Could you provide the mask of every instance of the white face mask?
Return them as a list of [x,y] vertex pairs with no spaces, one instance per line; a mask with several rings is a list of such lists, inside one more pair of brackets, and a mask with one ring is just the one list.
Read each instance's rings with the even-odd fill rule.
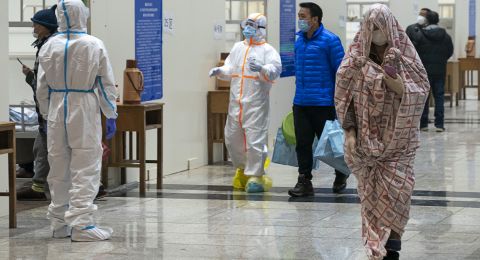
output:
[[425,17],[420,15],[417,17],[417,23],[420,25],[425,25],[427,22]]
[[380,46],[382,46],[386,44],[388,40],[387,39],[387,38],[381,30],[374,30],[372,34],[372,41],[375,45]]
[[37,39],[38,37],[38,33],[32,32],[32,36]]

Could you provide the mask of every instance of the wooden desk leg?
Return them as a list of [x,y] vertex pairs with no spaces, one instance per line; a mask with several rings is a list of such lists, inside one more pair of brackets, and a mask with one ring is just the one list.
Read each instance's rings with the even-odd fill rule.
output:
[[162,189],[163,183],[163,124],[162,127],[158,128],[157,131],[157,189]]
[[146,178],[145,165],[146,141],[145,136],[146,132],[145,129],[140,130],[142,131],[137,132],[139,142],[138,140],[137,146],[139,150],[139,155],[138,153],[140,168],[139,167],[140,180],[140,194],[143,195],[146,193]]
[[[479,80],[480,74],[480,70],[477,70],[477,100],[480,100],[480,84]],[[473,74],[472,76],[472,85],[473,83]]]
[[208,149],[208,165],[212,165],[213,163],[213,142],[210,137],[209,135],[207,143]]
[[13,153],[9,153],[8,156],[8,163],[9,171],[8,169],[9,179],[9,194],[10,192],[9,201],[9,228],[16,228],[17,226],[16,211],[16,198],[17,200],[16,191],[16,173],[15,169],[16,161],[15,154]]

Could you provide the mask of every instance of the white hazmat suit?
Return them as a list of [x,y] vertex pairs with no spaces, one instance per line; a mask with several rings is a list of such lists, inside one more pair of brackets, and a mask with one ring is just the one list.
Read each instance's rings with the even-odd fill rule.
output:
[[[251,14],[246,21],[255,23],[256,35],[235,44],[225,62],[224,66],[212,69],[211,75],[216,75],[223,80],[231,80],[229,108],[225,131],[225,142],[234,166],[243,171],[247,177],[265,175],[264,164],[267,157],[267,137],[269,122],[269,94],[273,81],[279,77],[282,70],[280,57],[278,53],[272,46],[265,42],[266,28],[267,21],[265,16],[260,14]],[[252,66],[256,63],[258,67],[256,72],[252,71]]]
[[47,138],[50,168],[48,179],[52,200],[48,210],[48,216],[51,221],[55,237],[69,236],[70,227],[74,228],[72,235],[73,241],[87,241],[108,239],[112,231],[95,227],[93,214],[98,207],[92,203],[99,189],[102,154],[102,137],[101,112],[108,118],[117,118],[116,105],[117,92],[112,69],[103,41],[86,34],[89,11],[80,0],[59,0],[57,14],[59,25],[59,33],[51,38],[42,48],[39,54],[39,63],[37,95],[41,114],[48,120]]

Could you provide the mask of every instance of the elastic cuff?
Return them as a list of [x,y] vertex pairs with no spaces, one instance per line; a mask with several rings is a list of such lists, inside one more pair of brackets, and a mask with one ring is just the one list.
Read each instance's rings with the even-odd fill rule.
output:
[[36,183],[35,182],[33,183],[31,188],[36,192],[45,192],[45,186],[44,184]]
[[313,176],[310,172],[310,174],[305,174],[301,173],[298,175],[304,175],[305,179],[310,180],[310,182],[313,178]]
[[401,240],[388,239],[386,244],[385,247],[387,251],[397,251],[397,252],[401,250]]

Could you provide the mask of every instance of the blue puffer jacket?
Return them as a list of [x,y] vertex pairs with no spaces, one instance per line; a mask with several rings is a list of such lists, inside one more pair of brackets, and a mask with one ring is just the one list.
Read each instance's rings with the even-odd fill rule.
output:
[[326,29],[322,24],[315,32],[310,40],[306,38],[306,33],[300,32],[296,33],[298,37],[295,44],[296,91],[293,103],[300,106],[334,106],[334,100],[335,78],[336,72],[344,56],[344,50],[339,37]]

